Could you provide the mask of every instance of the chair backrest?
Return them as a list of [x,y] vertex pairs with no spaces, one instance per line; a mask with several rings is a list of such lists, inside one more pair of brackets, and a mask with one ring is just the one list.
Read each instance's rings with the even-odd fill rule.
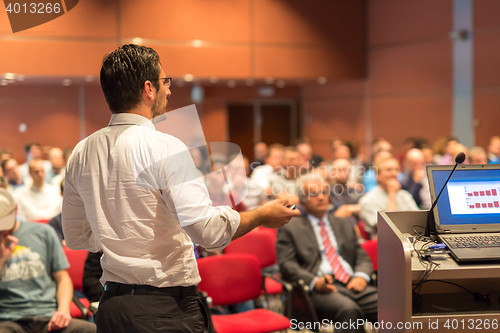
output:
[[361,245],[363,248],[367,253],[371,260],[373,265],[373,269],[375,272],[378,271],[378,241],[379,240],[375,239],[374,240],[370,240],[363,243]]
[[50,219],[35,219],[30,221],[32,222],[46,224],[48,224],[50,221]]
[[198,286],[199,290],[207,293],[208,296],[212,298],[212,303],[214,306],[221,305],[231,305],[258,298],[260,294],[262,285],[262,280],[259,261],[254,255],[246,254],[224,254],[198,259],[198,267],[201,278],[201,281]]
[[73,283],[74,290],[83,290],[83,277],[84,267],[85,261],[88,255],[88,251],[80,250],[73,250],[67,247],[63,247],[64,251],[69,262],[70,266],[67,270],[71,279]]
[[228,254],[241,253],[252,254],[256,256],[260,263],[260,267],[263,268],[276,264],[277,260],[276,249],[275,245],[276,241],[272,234],[268,231],[258,229],[248,233],[245,235],[233,241],[224,249],[224,253]]
[[370,234],[366,231],[365,226],[365,222],[363,221],[359,221],[358,223],[358,227],[362,238],[365,240],[371,240],[371,238]]

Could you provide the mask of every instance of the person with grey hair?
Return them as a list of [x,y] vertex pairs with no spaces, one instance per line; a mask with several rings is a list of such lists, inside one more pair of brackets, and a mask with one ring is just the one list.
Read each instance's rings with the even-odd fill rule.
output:
[[20,221],[16,217],[16,206],[12,197],[6,190],[0,188],[0,295],[0,333],[39,333],[51,331],[56,331],[62,333],[96,333],[95,325],[87,321],[72,318],[70,314],[70,306],[73,295],[73,286],[67,270],[69,264],[55,233],[50,226],[44,224]]
[[[278,263],[284,280],[294,283],[301,280],[310,287],[312,302],[320,320],[326,319],[342,323],[356,322],[360,319],[366,319],[373,322],[377,320],[377,309],[378,299],[377,288],[369,284],[372,271],[372,263],[366,252],[359,246],[356,233],[350,220],[345,218],[336,217],[332,212],[328,213],[330,187],[324,179],[318,176],[305,176],[299,180],[299,197],[306,214],[291,220],[289,224],[279,229],[276,244]],[[339,329],[335,328],[335,332],[363,332],[363,329]]]

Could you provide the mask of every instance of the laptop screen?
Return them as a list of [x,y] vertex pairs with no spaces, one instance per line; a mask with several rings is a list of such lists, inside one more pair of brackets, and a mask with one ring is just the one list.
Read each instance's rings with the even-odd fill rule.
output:
[[[468,227],[472,227],[467,230],[485,229],[499,229],[500,225],[500,165],[460,165],[457,168],[443,192],[439,200],[435,209],[435,219],[437,224],[448,229],[453,226],[457,226],[459,230],[464,230],[459,226]],[[441,190],[452,170],[453,166],[427,166],[432,200],[434,200]],[[491,224],[499,224],[495,227]]]

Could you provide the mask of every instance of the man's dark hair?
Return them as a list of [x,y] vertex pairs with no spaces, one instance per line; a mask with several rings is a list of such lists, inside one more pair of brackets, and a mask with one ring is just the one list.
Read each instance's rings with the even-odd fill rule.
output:
[[11,160],[13,160],[13,158],[9,158],[7,159],[6,159],[2,161],[1,162],[1,167],[4,174],[5,174],[6,164]]
[[26,144],[24,148],[26,154],[28,154],[30,151],[32,146],[36,146],[41,148],[41,145],[39,143],[35,142],[30,142]]
[[101,87],[109,107],[112,113],[119,113],[130,110],[140,103],[142,96],[142,91],[145,82],[149,80],[158,91],[159,87],[159,76],[161,71],[159,57],[156,51],[152,48],[131,44],[121,47],[109,53],[103,58],[103,62],[100,73],[100,77]]

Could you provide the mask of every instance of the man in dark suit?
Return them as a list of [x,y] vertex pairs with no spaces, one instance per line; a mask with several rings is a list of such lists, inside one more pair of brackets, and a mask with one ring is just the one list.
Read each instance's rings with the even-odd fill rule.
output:
[[[332,214],[327,214],[329,202],[329,189],[326,181],[318,177],[309,176],[301,179],[299,194],[300,200],[307,213],[301,217],[293,218],[289,224],[279,229],[277,242],[276,246],[279,266],[284,279],[291,282],[295,282],[302,279],[306,285],[310,285],[311,297],[320,320],[327,319],[335,322],[350,323],[355,322],[359,319],[366,319],[372,322],[377,320],[377,290],[374,286],[368,285],[372,271],[372,264],[366,252],[359,246],[356,235],[350,220],[336,217]],[[354,329],[335,329],[335,332],[363,332],[363,328],[359,326]]]

